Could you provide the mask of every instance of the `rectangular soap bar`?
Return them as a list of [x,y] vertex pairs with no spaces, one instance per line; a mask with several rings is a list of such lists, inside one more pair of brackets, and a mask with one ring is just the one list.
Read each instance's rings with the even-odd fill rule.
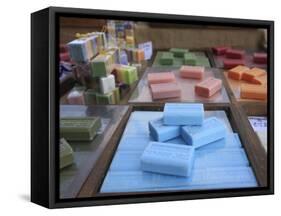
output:
[[264,85],[267,84],[267,75],[263,75],[263,76],[254,77],[251,81],[251,83],[260,85]]
[[63,137],[67,140],[88,141],[92,140],[95,136],[97,132],[97,131],[101,126],[101,119],[98,117],[65,117],[60,119],[60,133],[61,137]]
[[96,102],[96,94],[98,92],[94,89],[88,89],[84,94],[84,98],[86,106],[87,105],[94,105]]
[[167,83],[151,84],[150,86],[152,97],[152,99],[163,99],[172,98],[176,98],[181,96],[181,90],[178,84],[174,82],[169,82],[171,83]]
[[249,70],[249,68],[245,66],[239,65],[235,67],[230,69],[227,74],[228,74],[228,77],[235,80],[240,80],[242,79],[242,75],[245,71]]
[[164,124],[167,125],[202,125],[204,118],[204,109],[203,104],[195,103],[166,103],[164,107],[163,118]]
[[172,65],[173,63],[173,59],[174,61],[173,57],[173,53],[169,52],[163,52],[161,57],[160,58],[160,64],[165,65]]
[[73,90],[68,94],[67,99],[68,104],[75,105],[83,105],[85,104],[84,97],[84,93],[83,91]]
[[196,61],[197,59],[195,55],[196,54],[190,53],[185,53],[184,56],[183,63],[186,65],[190,65],[194,66],[196,65]]
[[250,82],[256,77],[261,76],[262,76],[266,75],[266,71],[263,69],[257,68],[253,68],[249,70],[248,70],[244,72],[243,71],[242,80],[244,80]]
[[267,62],[267,53],[257,53],[257,52],[253,54],[253,62],[259,64],[266,64]]
[[245,65],[245,63],[244,59],[224,59],[223,61],[223,65],[224,69],[230,69],[239,65]]
[[221,122],[218,118],[214,117],[209,117],[203,121],[203,125],[201,126],[183,126],[181,129],[181,135],[188,145],[193,145],[196,149],[203,146],[211,143],[217,140],[222,139],[226,137],[227,131],[226,127],[223,122]]
[[194,65],[198,66],[211,67],[210,64],[209,59],[207,57],[203,56],[196,56],[196,64]]
[[241,83],[240,92],[240,97],[244,99],[250,99],[265,100],[267,97],[267,87],[262,85],[248,84],[244,84],[246,83],[242,84]]
[[166,141],[170,139],[174,138],[180,135],[180,126],[172,126],[164,125],[163,122],[163,118],[159,118],[154,120],[149,121],[149,128],[150,134],[153,138],[155,141],[159,141],[161,142]]
[[217,46],[219,47],[213,47],[212,49],[216,56],[217,55],[224,55],[229,48],[230,47],[221,46]]
[[176,79],[174,73],[170,72],[160,72],[158,73],[148,73],[147,78],[149,84],[168,83],[169,82],[176,82]]
[[200,66],[182,66],[180,69],[180,76],[183,78],[202,79],[204,75],[205,68]]
[[112,94],[113,92],[114,104],[119,104],[120,100],[120,91],[119,87],[117,87],[113,89]]
[[111,74],[105,77],[101,77],[100,80],[100,87],[101,93],[106,94],[112,92],[115,88],[115,79],[114,75]]
[[184,54],[188,52],[188,49],[176,48],[171,48],[169,51],[176,57],[183,57],[184,55]]
[[245,54],[245,51],[244,50],[232,49],[227,49],[226,53],[225,53],[227,58],[234,59],[243,59]]
[[106,94],[96,93],[96,103],[100,105],[103,105],[114,104],[114,97],[113,92],[110,92]]
[[73,150],[66,140],[63,138],[61,138],[60,141],[60,169],[61,169],[70,165],[74,162]]
[[120,82],[129,85],[133,84],[134,82],[138,80],[138,77],[137,68],[133,66],[123,65],[115,65],[114,67],[117,72],[117,78],[118,82]]
[[113,66],[112,64],[110,55],[99,55],[95,57],[95,58],[91,60],[90,65],[91,75],[94,77],[105,77],[111,73],[113,68],[111,67]]
[[213,96],[213,95],[221,90],[222,86],[222,81],[220,79],[216,79],[216,78],[211,77],[195,85],[195,93],[200,96],[209,98],[209,97]]
[[150,142],[148,146],[145,149],[141,157],[141,169],[144,171],[154,172],[156,173],[173,175],[182,176],[190,176],[192,172],[194,159],[194,148],[190,146],[173,144],[157,142]]

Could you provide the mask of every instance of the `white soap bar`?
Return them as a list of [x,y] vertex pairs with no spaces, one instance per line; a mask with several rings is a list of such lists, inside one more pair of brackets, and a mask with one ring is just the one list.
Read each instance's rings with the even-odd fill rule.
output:
[[111,92],[115,89],[115,79],[114,75],[111,74],[106,77],[101,77],[100,80],[100,89],[103,94],[107,94]]

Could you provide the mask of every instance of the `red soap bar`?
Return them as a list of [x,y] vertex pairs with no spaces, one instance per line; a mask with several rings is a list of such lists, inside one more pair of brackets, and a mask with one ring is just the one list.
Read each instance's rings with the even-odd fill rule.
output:
[[198,66],[182,66],[180,69],[180,76],[183,78],[201,79],[203,78],[204,74],[204,69],[205,71],[204,67]]
[[170,72],[161,72],[159,73],[149,73],[147,76],[148,83],[151,85],[152,84],[163,83],[174,82],[176,81],[174,73]]
[[224,59],[223,61],[224,69],[230,69],[239,65],[245,65],[245,61],[242,59]]
[[195,89],[195,93],[203,97],[210,97],[219,91],[222,87],[222,81],[219,79],[213,78],[211,77],[197,84],[196,83]]
[[66,53],[60,53],[60,61],[64,61],[69,62],[71,60],[70,56],[68,52],[64,52]]
[[261,64],[266,64],[267,62],[267,54],[265,53],[254,53],[253,58],[254,63]]
[[220,46],[218,47],[214,47],[212,48],[213,52],[217,55],[224,55],[229,48],[229,47]]
[[228,49],[226,52],[226,57],[232,59],[243,59],[245,54],[245,51],[244,50]]
[[176,82],[169,82],[171,83],[167,83],[151,84],[150,86],[153,100],[154,99],[163,99],[172,98],[176,98],[181,96],[181,92],[180,88]]
[[64,44],[60,44],[60,53],[68,52],[68,47]]

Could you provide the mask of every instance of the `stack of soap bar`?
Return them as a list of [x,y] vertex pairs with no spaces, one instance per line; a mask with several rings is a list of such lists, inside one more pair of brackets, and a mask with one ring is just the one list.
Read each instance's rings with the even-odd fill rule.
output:
[[70,165],[74,162],[74,160],[73,151],[71,147],[68,143],[64,138],[61,138],[60,141],[60,169],[61,169]]
[[67,140],[80,141],[87,141],[92,140],[95,136],[97,132],[97,131],[101,126],[101,119],[97,117],[65,117],[60,119],[60,135],[63,137]]
[[180,126],[172,126],[164,125],[163,122],[163,118],[158,118],[158,119],[150,121],[149,122],[149,128],[150,134],[156,142],[157,141],[163,142],[174,138],[179,136],[180,134]]
[[267,62],[267,54],[265,53],[254,53],[253,58],[253,62],[259,64],[266,64]]
[[256,77],[262,76],[266,75],[266,71],[262,69],[258,68],[253,68],[249,70],[244,72],[242,76],[242,80],[244,80],[250,82]]
[[163,121],[165,125],[202,125],[204,117],[204,109],[203,104],[191,103],[166,103],[164,107],[163,117]]
[[154,99],[163,99],[172,98],[176,98],[181,96],[181,90],[179,86],[176,82],[169,82],[171,83],[167,83],[151,84],[150,87],[151,91],[153,100]]
[[155,142],[150,142],[148,146],[145,149],[141,157],[141,167],[143,171],[154,172],[163,174],[183,176],[190,176],[192,172],[193,165],[194,159],[194,148],[190,146],[165,143]]
[[197,59],[195,55],[196,54],[190,53],[185,53],[184,56],[183,63],[187,65],[191,65],[194,66],[196,65],[196,61]]
[[84,99],[84,95],[83,91],[74,90],[72,91],[68,94],[67,99],[68,104],[75,105],[84,105],[85,103]]
[[96,93],[96,103],[100,105],[104,105],[113,104],[115,103],[113,92],[110,92],[106,94]]
[[247,84],[242,84],[240,88],[240,98],[246,99],[250,99],[265,100],[267,97],[267,87],[263,85]]
[[226,54],[225,52],[227,58],[234,59],[243,59],[245,54],[245,51],[244,50],[228,49],[227,48]]
[[207,98],[212,96],[216,93],[221,90],[222,86],[222,81],[219,79],[213,78],[211,77],[195,85],[195,93],[200,96],[204,97],[208,97]]
[[195,66],[182,66],[180,69],[180,76],[183,78],[201,79],[203,78],[205,69],[203,68],[205,67]]
[[229,48],[230,47],[221,46],[217,46],[219,47],[214,47],[212,48],[213,52],[217,55],[224,55]]
[[172,65],[173,63],[173,59],[174,61],[173,57],[173,53],[169,52],[163,52],[161,57],[160,60],[160,64],[165,65]]
[[172,48],[169,50],[172,54],[173,52],[174,57],[184,57],[184,54],[188,52],[188,49],[176,48]]
[[66,44],[68,45],[68,49],[72,60],[76,62],[86,62],[90,60],[94,55],[92,48],[91,42],[90,38],[81,38],[70,42],[70,43]]
[[241,80],[242,76],[242,75],[245,71],[249,70],[249,68],[245,66],[239,65],[235,67],[230,69],[227,74],[228,74],[228,77],[232,79],[239,80]]
[[170,72],[163,72],[159,73],[148,73],[147,78],[148,82],[151,86],[151,84],[166,83],[171,82],[176,82],[176,79],[174,73]]
[[244,59],[224,59],[223,62],[224,69],[230,69],[239,65],[243,65],[241,66],[245,65],[245,63]]
[[267,84],[267,75],[263,75],[263,76],[254,77],[251,81],[251,83],[260,85],[264,85]]
[[117,78],[118,82],[120,82],[129,85],[133,84],[134,82],[138,80],[138,77],[137,68],[133,66],[121,65],[115,65],[115,68],[117,72]]
[[97,55],[92,61],[91,59],[90,65],[91,73],[93,77],[104,77],[110,74],[112,70],[112,66],[111,57],[110,55]]
[[106,94],[112,92],[115,88],[115,79],[114,75],[111,74],[106,77],[101,77],[100,80],[100,89],[103,94]]
[[217,140],[225,138],[227,133],[227,130],[223,122],[222,122],[218,119],[215,117],[211,117],[206,119],[205,119],[202,126],[183,126],[181,129],[181,135],[182,137],[188,145],[191,145],[197,148],[201,147]]

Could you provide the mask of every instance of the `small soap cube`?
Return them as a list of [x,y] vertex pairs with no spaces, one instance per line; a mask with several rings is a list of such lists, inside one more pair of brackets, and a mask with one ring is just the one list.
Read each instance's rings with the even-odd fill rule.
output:
[[245,66],[239,65],[235,67],[230,69],[227,74],[228,74],[228,77],[232,79],[239,80],[241,80],[242,76],[242,75],[245,71],[249,70],[249,68]]
[[183,78],[202,79],[204,75],[205,68],[200,66],[182,66],[180,69],[180,76]]
[[172,65],[173,63],[173,53],[169,52],[163,52],[161,57],[160,58],[160,64],[165,65]]
[[178,84],[174,82],[169,82],[171,83],[163,83],[155,84],[151,84],[150,87],[153,99],[163,99],[172,98],[176,98],[181,96],[181,90]]
[[97,131],[101,126],[101,119],[98,117],[65,117],[60,119],[60,135],[66,139],[67,140],[87,141],[92,140],[95,136],[97,132]]
[[85,104],[84,97],[84,92],[82,91],[74,90],[72,91],[68,94],[67,99],[68,104],[75,105],[83,105]]
[[169,51],[176,57],[184,57],[184,54],[188,52],[188,49],[176,48],[171,48]]
[[216,56],[217,55],[224,55],[229,48],[230,47],[221,46],[217,46],[219,47],[213,47],[212,49]]
[[93,77],[105,77],[110,74],[112,70],[112,66],[111,57],[110,55],[97,55],[92,61],[91,59],[90,65],[91,73]]
[[195,149],[196,149],[203,146],[213,142],[215,141],[226,137],[227,131],[226,127],[223,122],[222,122],[218,119],[215,117],[210,117],[206,119],[205,119],[202,126],[183,126],[181,129],[181,135],[182,137],[188,145],[191,145],[195,147]]
[[110,92],[106,94],[96,93],[96,103],[100,105],[103,105],[114,104],[114,97],[113,92]]
[[73,164],[74,161],[73,150],[66,140],[63,138],[61,138],[60,141],[60,169],[61,169],[70,165]]
[[195,85],[195,93],[200,96],[209,98],[209,97],[213,96],[213,95],[221,90],[222,86],[222,81],[219,79],[213,78],[211,77]]
[[253,58],[253,62],[259,64],[266,64],[267,62],[267,53],[254,53]]
[[263,69],[257,68],[253,68],[249,70],[248,70],[244,72],[243,71],[242,80],[244,80],[250,82],[256,77],[262,76],[266,75],[266,71]]
[[244,59],[224,59],[223,61],[223,65],[224,69],[230,69],[239,65],[243,65],[241,66],[245,65],[245,63]]
[[190,65],[194,66],[196,65],[196,61],[197,59],[195,55],[196,54],[190,53],[185,53],[184,56],[183,63],[186,65]]
[[141,157],[141,169],[144,171],[153,172],[163,174],[182,176],[187,177],[191,175],[193,169],[194,157],[194,148],[190,146],[184,145],[173,144],[157,142],[150,142],[144,151]]
[[240,97],[244,99],[248,99],[265,100],[267,97],[267,87],[263,85],[247,84],[245,83],[241,85],[240,90]]
[[176,79],[174,73],[170,72],[161,72],[159,73],[148,73],[147,78],[149,84],[168,83],[169,82],[176,82]]
[[179,136],[180,134],[180,126],[172,126],[164,125],[163,122],[163,118],[159,118],[151,121],[149,121],[149,128],[150,134],[156,142],[157,141],[163,142],[174,138]]
[[111,74],[106,77],[101,77],[100,80],[100,87],[101,93],[106,94],[112,92],[115,88],[115,79],[114,75]]
[[94,53],[92,49],[91,40],[88,38],[79,38],[67,44],[70,55],[72,60],[78,62],[86,62],[90,60],[94,55]]
[[114,69],[115,68],[117,72],[117,78],[118,82],[121,82],[125,84],[130,85],[134,83],[134,82],[138,80],[138,77],[137,68],[133,66],[121,65],[115,65]]
[[227,49],[226,53],[225,53],[227,58],[234,59],[243,59],[245,54],[245,51],[244,50],[232,49]]
[[193,103],[166,103],[164,107],[163,118],[163,120],[165,125],[202,125],[204,118],[204,109],[203,104]]

